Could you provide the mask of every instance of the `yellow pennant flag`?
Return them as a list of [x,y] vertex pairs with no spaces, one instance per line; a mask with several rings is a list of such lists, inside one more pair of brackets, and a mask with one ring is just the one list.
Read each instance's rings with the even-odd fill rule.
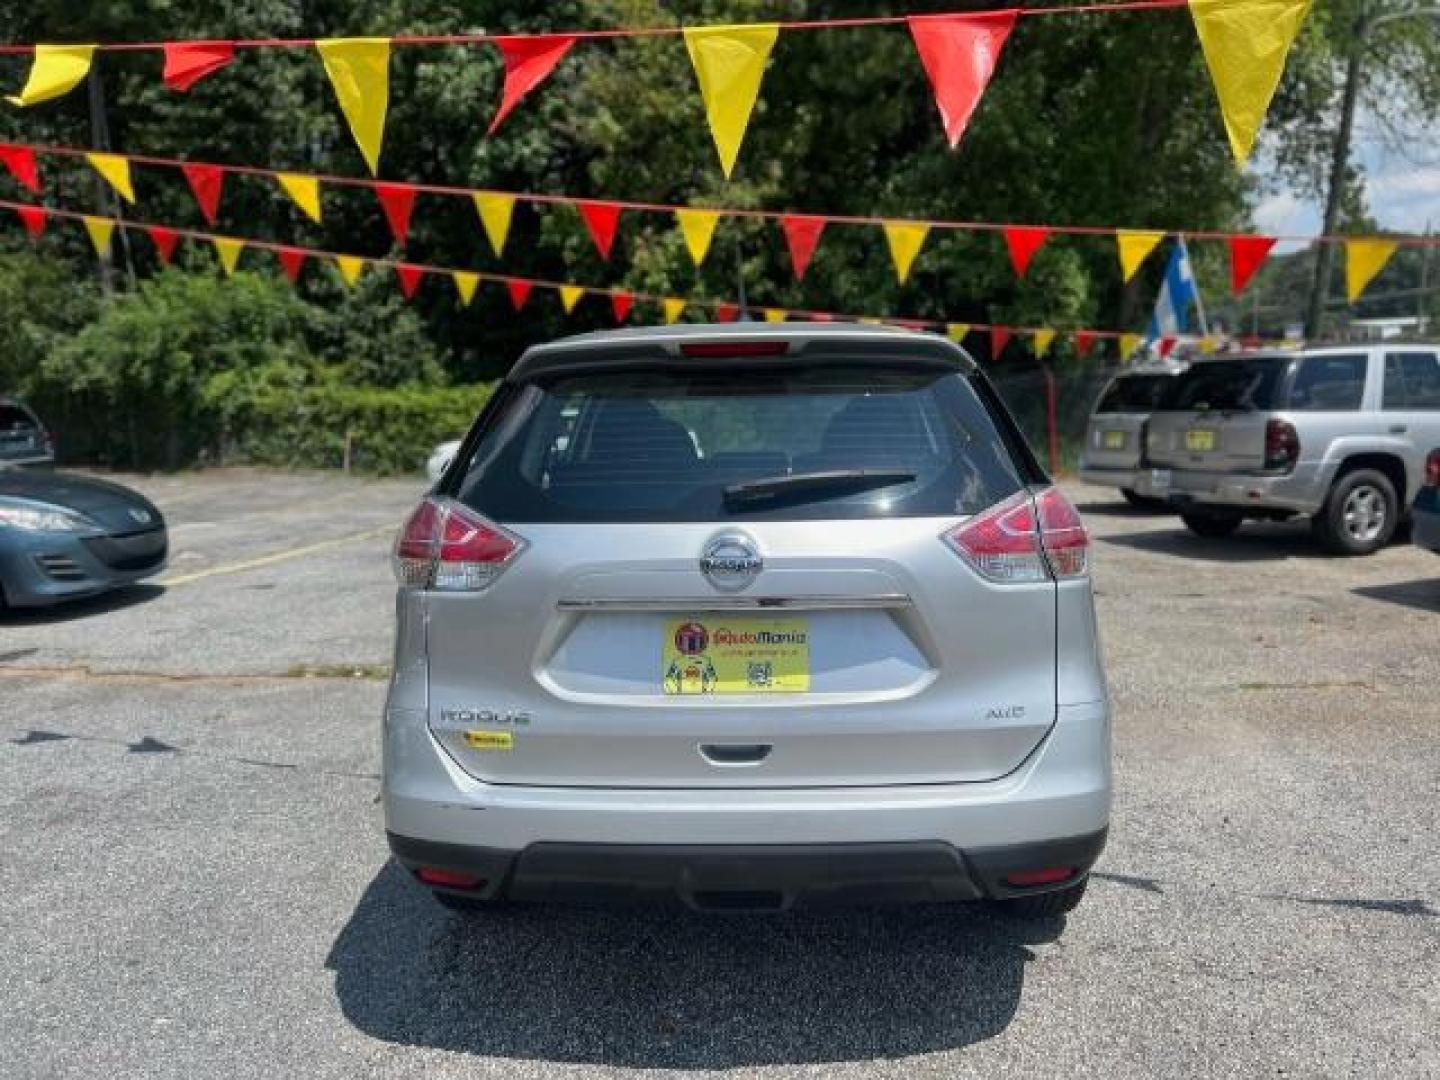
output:
[[675,213],[687,247],[693,262],[698,267],[704,260],[710,247],[720,216],[719,211],[690,209],[677,209]]
[[1199,343],[1199,350],[1202,354],[1207,355],[1213,354],[1218,350],[1219,342],[1217,338],[1213,336],[1203,336]]
[[112,187],[124,200],[132,204],[136,201],[132,183],[129,161],[123,156],[104,153],[88,153],[84,155],[88,162]]
[[862,324],[867,325],[883,325],[883,321],[879,318],[875,317],[863,317],[858,321]]
[[700,87],[710,129],[727,179],[731,175],[756,101],[767,62],[778,35],[778,23],[737,26],[710,26],[684,29],[684,35],[688,52]]
[[914,263],[928,235],[929,225],[903,222],[885,222],[883,227],[888,246],[895,266],[898,280],[902,285],[907,281]]
[[1045,358],[1057,335],[1057,331],[1050,329],[1042,329],[1034,332],[1032,336],[1032,344],[1035,355],[1040,358]]
[[18,95],[7,95],[6,100],[17,106],[26,107],[62,96],[76,87],[87,76],[92,63],[95,46],[90,44],[78,45],[37,44],[34,48],[34,58],[25,86]]
[[91,216],[83,216],[83,223],[97,255],[105,259],[108,255],[115,226],[113,219]]
[[244,241],[237,239],[217,236],[211,238],[218,255],[220,263],[224,272],[227,277],[232,275],[236,269],[241,252],[244,247]]
[[1133,278],[1144,261],[1166,236],[1164,232],[1129,230],[1118,230],[1116,235],[1123,282],[1128,283]]
[[300,174],[276,173],[276,179],[281,188],[304,213],[315,223],[322,223],[322,211],[319,182],[316,177]]
[[1347,296],[1350,303],[1354,303],[1384,267],[1398,248],[1397,242],[1379,239],[1362,239],[1345,241],[1346,259],[1346,278]]
[[1311,0],[1189,0],[1189,7],[1212,78],[1232,150],[1238,163],[1244,163],[1251,151],[1281,77],[1289,51],[1311,7]]
[[388,71],[390,55],[390,40],[383,38],[322,39],[315,44],[354,138],[372,174],[377,174],[388,102]]
[[686,299],[673,298],[665,298],[662,302],[663,321],[667,324],[672,324],[678,321],[687,305]]
[[775,308],[764,308],[763,313],[765,321],[771,323],[780,323],[786,321],[788,313],[785,309]]
[[515,200],[514,196],[482,192],[475,192],[472,197],[490,244],[497,258],[502,256],[512,219]]
[[346,285],[353,287],[357,282],[365,267],[366,261],[360,257],[344,255],[335,256],[335,262],[341,276]]
[[1142,335],[1133,333],[1119,335],[1120,360],[1125,361],[1129,360],[1140,346],[1144,340]]
[[564,311],[568,314],[572,312],[586,291],[583,287],[567,285],[559,288],[560,297]]
[[452,271],[452,277],[462,305],[469,306],[473,300],[480,280],[478,274],[460,271]]
[[965,338],[969,335],[971,329],[970,324],[962,323],[950,323],[947,327],[947,336],[958,344],[963,342]]

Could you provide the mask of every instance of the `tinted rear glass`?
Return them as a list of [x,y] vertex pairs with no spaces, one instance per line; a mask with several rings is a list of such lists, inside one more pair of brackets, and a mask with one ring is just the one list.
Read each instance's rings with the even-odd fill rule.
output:
[[1365,354],[1351,355],[1331,355],[1310,357],[1301,361],[1296,370],[1288,396],[1287,409],[1303,411],[1354,411],[1360,408],[1363,396],[1368,360]]
[[1133,375],[1119,377],[1112,381],[1105,391],[1095,409],[1096,413],[1149,412],[1157,407],[1166,390],[1170,387],[1176,377],[1171,375]]
[[1159,407],[1166,410],[1237,410],[1250,409],[1266,410],[1278,408],[1278,398],[1290,357],[1248,357],[1239,359],[1200,362],[1176,379],[1173,386]]
[[37,425],[35,419],[25,410],[13,405],[0,404],[0,432],[18,432],[29,433],[36,429]]
[[[846,366],[781,370],[592,372],[526,388],[511,413],[478,447],[459,493],[465,503],[502,522],[595,522],[853,518],[965,515],[992,505],[1021,488],[1021,480],[997,429],[966,378],[957,374]],[[883,486],[853,491],[813,474],[878,470],[887,472]],[[761,506],[743,498],[756,484],[779,490]],[[797,475],[808,479],[798,484],[774,483]]]

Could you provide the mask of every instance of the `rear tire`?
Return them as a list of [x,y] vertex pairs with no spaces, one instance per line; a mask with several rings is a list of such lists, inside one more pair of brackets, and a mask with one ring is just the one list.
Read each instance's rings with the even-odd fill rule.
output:
[[1322,508],[1312,519],[1312,532],[1321,546],[1332,553],[1345,556],[1369,555],[1388,544],[1395,533],[1399,515],[1398,499],[1393,484],[1385,474],[1373,469],[1356,469],[1337,478]]
[[1058,917],[1074,910],[1080,903],[1085,893],[1088,882],[1088,876],[1075,883],[1053,891],[1037,894],[1006,898],[995,902],[998,910],[1008,917],[1019,919],[1034,920]]
[[1145,509],[1157,509],[1165,505],[1163,500],[1141,494],[1131,489],[1121,488],[1121,494],[1127,503],[1133,507]]
[[1181,518],[1188,529],[1199,536],[1211,539],[1218,539],[1230,536],[1238,529],[1243,520],[1241,515],[1233,513],[1203,513],[1192,512],[1180,514]]

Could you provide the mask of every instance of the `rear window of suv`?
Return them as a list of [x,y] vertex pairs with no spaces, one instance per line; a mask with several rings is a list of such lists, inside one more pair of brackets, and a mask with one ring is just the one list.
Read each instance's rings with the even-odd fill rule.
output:
[[1022,488],[1021,475],[994,421],[966,377],[957,373],[849,366],[724,370],[588,371],[525,387],[477,447],[459,492],[462,502],[501,522],[614,522],[791,519],[795,520],[970,515],[994,504]]
[[1232,410],[1253,409],[1266,410],[1278,407],[1278,398],[1286,370],[1291,361],[1290,357],[1248,357],[1228,360],[1209,360],[1198,363],[1178,378],[1160,406],[1161,410]]
[[1176,375],[1124,375],[1114,379],[1106,389],[1095,409],[1096,414],[1134,412],[1150,412],[1158,406],[1167,389],[1172,385]]

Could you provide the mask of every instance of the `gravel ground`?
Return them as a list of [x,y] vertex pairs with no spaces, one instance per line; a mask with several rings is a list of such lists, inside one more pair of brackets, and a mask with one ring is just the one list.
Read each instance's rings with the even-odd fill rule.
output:
[[666,912],[521,908],[476,922],[455,921],[387,863],[377,798],[377,723],[389,646],[388,534],[419,492],[417,484],[233,471],[136,481],[174,522],[175,556],[164,585],[47,614],[0,614],[0,1072],[7,1076],[463,1076],[616,1075],[643,1068],[769,1076],[1434,1076],[1440,1073],[1440,696],[1440,560],[1404,546],[1361,561],[1322,558],[1301,526],[1251,526],[1224,543],[1193,539],[1171,518],[1133,512],[1099,489],[1073,487],[1097,540],[1097,586],[1116,713],[1117,801],[1113,836],[1085,904],[1063,925],[1016,926],[969,907],[723,918]]

